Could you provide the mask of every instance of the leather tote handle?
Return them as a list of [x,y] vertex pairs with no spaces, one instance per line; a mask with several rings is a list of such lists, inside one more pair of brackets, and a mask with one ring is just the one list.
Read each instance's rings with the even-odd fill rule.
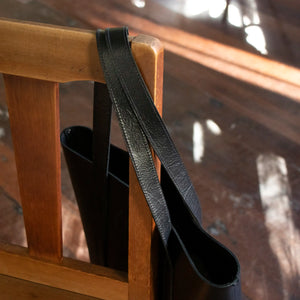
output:
[[104,31],[98,29],[97,34],[97,42],[99,54],[106,81],[110,84],[107,85],[121,127],[126,144],[140,184],[151,212],[154,219],[163,242],[166,248],[171,229],[171,220],[167,206],[160,184],[152,158],[151,152],[149,148],[148,141],[145,135],[141,129],[137,119],[132,109],[129,105],[126,95],[120,82],[113,62],[114,58],[111,53],[106,40],[106,35]]
[[99,180],[106,181],[108,176],[108,170],[110,147],[110,138],[111,124],[112,106],[107,89],[106,85],[101,83],[95,82],[94,84],[93,125],[93,144],[92,148],[93,154],[93,161],[96,166],[96,169],[100,171],[98,177],[100,176]]
[[[118,117],[119,121],[136,174],[157,227],[167,254],[166,282],[164,292],[164,299],[186,299],[191,300],[204,298],[211,300],[219,299],[226,300],[240,300],[240,270],[238,260],[231,252],[205,232],[200,223],[201,217],[200,205],[194,189],[181,160],[167,131],[155,107],[132,57],[126,52],[130,50],[127,39],[127,28],[120,29],[97,30],[97,44],[101,63],[111,98]],[[150,144],[162,162],[163,180],[161,186],[155,169],[150,149]]]
[[[106,85],[101,83],[95,82],[94,85],[93,132],[92,158],[93,160],[93,193],[94,203],[99,204],[98,212],[101,225],[98,229],[99,233],[98,239],[102,241],[103,245],[107,245],[108,217],[108,178],[109,164],[110,140],[112,105]],[[103,247],[103,251],[98,252],[102,254],[99,263],[105,264],[107,261],[107,247]]]
[[[199,224],[202,216],[199,201],[179,155],[156,109],[149,93],[138,70],[131,53],[127,38],[127,29],[125,26],[122,30],[118,29],[106,29],[104,33],[101,29],[97,31],[97,43],[103,69],[105,75],[112,101],[115,107],[127,146],[141,186],[163,241],[166,243],[171,230],[171,222],[169,212],[154,166],[148,142],[150,142],[168,174],[179,192],[184,202]],[[141,103],[141,106],[134,106],[133,103]],[[135,81],[135,86],[129,83]],[[126,76],[122,76],[122,72],[125,72]],[[141,113],[140,110],[145,110],[145,113]]]
[[[110,70],[114,69],[120,86],[126,95],[127,102],[134,113],[143,132],[155,151],[164,167],[181,196],[184,202],[194,218],[200,223],[201,221],[201,210],[199,201],[193,186],[180,157],[159,114],[154,106],[153,101],[133,58],[127,38],[128,32],[126,26],[121,29],[106,29],[105,34],[105,39],[107,47],[107,51],[110,56]],[[97,31],[99,36],[101,31]],[[101,55],[101,49],[98,54]],[[97,47],[101,47],[101,43]]]
[[114,29],[107,29],[105,33],[107,45],[111,56],[113,57],[112,61],[120,83],[126,95],[130,105],[143,131],[154,150],[181,196],[184,202],[196,220],[201,224],[201,210],[200,203],[194,188],[178,152],[154,104],[150,94],[139,71],[132,54],[128,40],[128,30],[124,26],[122,30]]

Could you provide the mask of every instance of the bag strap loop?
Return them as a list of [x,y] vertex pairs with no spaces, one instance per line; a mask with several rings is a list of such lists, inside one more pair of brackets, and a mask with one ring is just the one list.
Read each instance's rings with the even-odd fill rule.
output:
[[192,183],[184,166],[177,150],[154,104],[150,94],[139,71],[132,54],[128,40],[128,30],[126,26],[121,29],[106,29],[105,34],[107,45],[109,49],[113,64],[120,83],[127,97],[127,99],[143,131],[172,181],[179,192],[185,204],[190,211],[192,216],[201,224],[201,210],[200,203]]
[[113,62],[114,58],[111,54],[105,37],[106,33],[101,30],[97,30],[97,43],[99,54],[107,85],[122,131],[128,150],[140,184],[153,217],[165,247],[167,247],[168,240],[171,230],[171,221],[169,213],[160,184],[152,158],[147,139],[140,127],[136,117],[128,103],[127,97],[121,85]]

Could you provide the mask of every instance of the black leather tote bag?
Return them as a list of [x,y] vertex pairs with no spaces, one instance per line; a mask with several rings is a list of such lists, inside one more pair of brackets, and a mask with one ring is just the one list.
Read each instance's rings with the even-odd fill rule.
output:
[[[162,286],[162,299],[183,300],[205,300],[236,300],[241,299],[240,281],[240,267],[237,259],[231,252],[205,232],[201,225],[201,209],[196,193],[178,153],[154,104],[132,56],[127,36],[127,28],[97,30],[97,42],[100,60],[104,73],[110,96],[114,106],[133,166],[160,235],[165,254],[165,274]],[[162,181],[160,185],[153,162],[149,145],[151,145],[162,164]]]
[[[207,234],[201,226],[201,209],[197,195],[175,147],[155,107],[132,56],[128,41],[126,28],[97,30],[97,42],[100,60],[104,73],[111,101],[117,114],[130,157],[136,172],[140,184],[160,235],[163,252],[163,275],[160,279],[160,299],[179,300],[241,300],[240,279],[240,269],[238,261],[232,253],[217,241]],[[104,217],[98,225],[104,224],[99,236],[102,240],[97,242],[106,249],[109,233],[109,218],[113,218],[121,206],[114,211],[107,209],[109,201],[114,201],[110,195],[109,176],[117,177],[112,173],[119,171],[111,168],[116,162],[120,169],[124,167],[121,159],[125,161],[124,165],[128,166],[128,157],[113,156],[113,149],[120,150],[109,145],[109,132],[103,138],[100,154],[107,158],[101,161],[110,166],[102,167],[103,171],[108,169],[106,179],[96,180],[102,184],[97,187],[103,192],[97,202],[103,202],[101,205],[97,204],[93,206],[103,209],[99,216]],[[161,184],[159,180],[153,162],[149,146],[150,144],[162,163]],[[80,175],[72,176],[72,161],[67,158],[69,150],[78,156],[82,156],[70,142],[65,148],[71,148],[65,151],[75,191],[76,193],[73,177],[78,177],[77,183],[80,184]],[[100,251],[103,263],[108,255],[104,251]],[[72,127],[62,133],[62,142],[64,146],[64,132],[67,136]],[[90,141],[87,152],[91,152],[91,143]],[[119,234],[117,230],[114,237],[118,240]],[[128,222],[125,217],[122,222]],[[122,204],[127,203],[126,198]],[[81,176],[86,176],[82,171]],[[100,176],[90,173],[95,177]]]

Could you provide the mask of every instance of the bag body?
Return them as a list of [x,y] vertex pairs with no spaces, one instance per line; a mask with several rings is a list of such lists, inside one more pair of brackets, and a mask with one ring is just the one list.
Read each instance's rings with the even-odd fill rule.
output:
[[239,273],[239,266],[236,258],[231,252],[216,240],[211,237],[190,215],[187,208],[182,202],[178,194],[164,168],[162,168],[161,178],[163,191],[165,196],[172,220],[173,227],[168,241],[167,254],[169,258],[169,263],[166,267],[167,276],[170,283],[164,285],[164,294],[161,299],[184,300],[202,299],[207,300],[219,299],[226,300],[239,300],[241,296]]
[[129,159],[127,152],[110,144],[110,131],[111,123],[112,105],[106,85],[95,82],[94,89],[93,130],[89,128],[81,126],[75,126],[64,129],[61,134],[61,143],[78,205],[87,243],[91,263],[110,267],[116,269],[127,272],[128,268],[128,180]]
[[[92,154],[93,133],[90,128],[79,126],[74,126],[63,130],[61,134],[61,142],[79,209],[80,214],[87,242],[91,262],[127,272],[128,264],[127,260],[128,252],[128,176],[129,163],[128,154],[123,150],[111,145],[109,157],[110,156],[107,186],[101,186],[95,182]],[[103,228],[103,204],[101,201],[107,202],[106,217],[106,222],[105,227],[107,231],[103,234],[101,228]],[[104,188],[107,188],[107,199],[100,199],[98,191]]]

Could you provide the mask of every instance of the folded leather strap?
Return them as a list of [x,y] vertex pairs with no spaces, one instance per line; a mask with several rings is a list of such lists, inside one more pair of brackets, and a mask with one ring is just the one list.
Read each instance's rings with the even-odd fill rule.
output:
[[147,139],[141,130],[135,115],[132,110],[128,105],[127,97],[126,96],[115,72],[114,66],[110,52],[105,39],[105,35],[103,31],[99,30],[97,32],[97,43],[102,66],[105,76],[107,82],[109,82],[108,87],[117,115],[131,159],[137,174],[138,179],[155,222],[163,242],[166,248],[171,229],[171,222],[170,217],[160,184],[152,158]]
[[112,62],[116,70],[118,70],[117,75],[124,91],[143,131],[167,172],[193,216],[201,223],[201,210],[200,203],[192,183],[184,166],[176,148],[154,104],[150,94],[139,72],[131,52],[127,36],[129,31],[124,26],[122,31],[117,29],[106,29],[106,40],[111,56],[113,57]]

